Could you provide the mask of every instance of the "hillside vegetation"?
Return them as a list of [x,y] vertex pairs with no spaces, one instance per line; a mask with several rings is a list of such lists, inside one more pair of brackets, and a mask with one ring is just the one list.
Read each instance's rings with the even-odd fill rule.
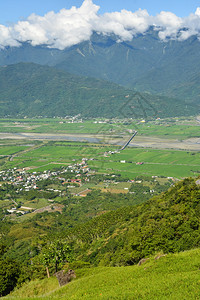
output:
[[86,77],[81,77],[57,70],[51,67],[38,65],[31,63],[18,63],[20,64],[6,66],[0,68],[0,117],[10,116],[13,117],[27,116],[31,117],[40,116],[47,117],[73,115],[80,114],[85,117],[104,117],[111,118],[115,117],[126,118],[146,118],[167,116],[188,115],[195,114],[196,110],[195,105],[186,106],[186,102],[164,97],[138,93],[134,90],[128,89],[110,82]]
[[[5,219],[2,214],[1,231],[2,236],[0,248],[0,269],[5,273],[0,273],[1,281],[7,278],[13,278],[13,286],[22,284],[26,280],[46,277],[46,267],[52,276],[58,269],[66,268],[79,269],[85,266],[90,267],[121,267],[134,265],[144,258],[148,258],[156,253],[174,253],[192,249],[199,247],[200,239],[200,188],[195,179],[189,178],[181,181],[162,194],[154,197],[139,205],[131,205],[108,212],[101,211],[101,215],[94,216],[90,221],[86,221],[89,210],[83,212],[79,203],[72,203],[68,210],[69,201],[62,201],[66,207],[61,214],[57,212],[38,214],[30,220],[25,220],[18,224]],[[96,192],[97,199],[101,202],[105,194],[99,197]],[[112,208],[112,201],[116,200],[114,196],[109,198]],[[128,200],[124,194],[124,201],[128,204]],[[11,277],[14,271],[17,277]],[[98,208],[98,201],[93,203]],[[5,288],[2,292],[6,295]]]
[[180,182],[166,192],[147,201],[143,204],[137,206],[127,207],[102,215],[93,219],[87,223],[76,228],[67,234],[62,234],[72,244],[76,254],[81,259],[96,264],[115,266],[136,264],[141,258],[151,255],[156,251],[173,252],[188,250],[200,246],[200,206],[199,202],[200,196],[200,188],[195,183],[194,179],[186,179],[182,182]]
[[200,291],[199,282],[200,250],[196,249],[176,254],[169,254],[164,256],[157,254],[153,256],[140,266],[122,267],[104,267],[81,269],[76,271],[77,278],[66,286],[61,288],[58,287],[58,283],[55,277],[48,279],[40,280],[36,280],[24,285],[21,289],[15,291],[5,299],[82,299],[159,299],[198,299]]

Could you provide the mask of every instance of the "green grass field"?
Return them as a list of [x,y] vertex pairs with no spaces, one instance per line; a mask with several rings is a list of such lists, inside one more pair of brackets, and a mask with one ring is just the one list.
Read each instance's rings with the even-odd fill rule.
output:
[[139,135],[152,136],[156,136],[169,138],[171,137],[176,138],[183,139],[191,137],[199,137],[200,135],[199,130],[199,126],[178,125],[175,124],[169,125],[163,125],[147,124],[143,125],[138,125]]
[[25,285],[20,289],[15,291],[4,299],[78,299],[94,300],[97,299],[150,299],[148,300],[156,299],[160,300],[165,299],[183,300],[194,299],[199,299],[200,291],[200,275],[199,271],[200,261],[200,249],[187,251],[177,254],[171,254],[155,259],[156,255],[147,260],[144,264],[126,267],[104,267],[81,269],[75,270],[77,278],[62,288],[58,287],[57,278],[53,278],[33,281]]
[[68,123],[64,118],[63,120],[59,119],[21,119],[17,120],[7,119],[0,119],[0,132],[17,133],[21,132],[42,133],[76,133],[80,134],[84,133],[88,134],[105,133],[109,133],[110,130],[121,130],[121,123],[118,124],[94,123],[94,120],[83,121],[85,123]]
[[[84,157],[92,160],[87,161],[90,168],[95,170],[100,173],[115,173],[132,178],[140,174],[148,175],[172,177],[182,178],[182,177],[198,175],[200,171],[200,152],[173,150],[164,150],[131,148],[127,148],[119,153],[116,153],[107,157],[103,155],[105,151],[112,150],[112,146],[103,147],[101,144],[77,143],[63,142],[42,142],[38,145],[32,144],[28,145],[15,145],[13,144],[0,146],[0,155],[4,156],[0,159],[0,170],[11,168],[28,168],[32,171],[41,171],[50,170],[64,166],[70,165],[81,161]],[[7,155],[14,155],[12,159],[4,157]],[[142,165],[137,165],[138,162],[142,162]],[[125,160],[125,163],[120,162]]]
[[59,145],[55,143],[50,142],[48,143],[41,144],[41,147],[38,148],[34,146],[16,146],[12,144],[9,146],[0,146],[0,152],[3,155],[12,155],[18,153],[11,159],[13,160],[7,159],[6,161],[3,157],[0,161],[1,163],[1,169],[15,168],[30,168],[36,171],[41,171],[55,168],[56,167],[60,167],[63,165],[68,165],[73,163],[73,160],[80,161],[84,157],[91,157],[91,155],[98,155],[98,153],[103,151],[101,145],[99,147],[95,145],[94,147],[84,143],[77,145],[73,143],[72,144],[64,142],[59,142]]
[[126,148],[126,149],[109,157],[104,159],[108,161],[109,160],[118,161],[122,160],[134,162],[144,162],[174,164],[188,164],[199,165],[200,161],[200,152],[181,151],[177,150],[166,150],[146,149]]
[[[188,176],[192,176],[197,175],[200,171],[200,152],[193,152],[173,150],[165,150],[143,149],[128,148],[118,153],[116,153],[107,157],[102,157],[88,163],[92,168],[96,168],[100,172],[105,172],[118,173],[122,175],[127,175],[131,177],[144,174],[144,175],[174,177],[180,178]],[[143,162],[143,165],[137,165],[138,162]],[[120,161],[126,161],[124,163]]]
[[41,199],[35,199],[31,201],[24,202],[23,205],[23,206],[32,208],[37,209],[42,208],[42,207],[50,205],[50,204],[47,199],[39,198]]
[[[169,150],[160,150],[132,148],[128,148],[121,152],[108,157],[103,157],[103,152],[111,150],[116,150],[115,146],[109,145],[106,147],[102,144],[96,144],[77,142],[49,141],[7,140],[2,140],[0,147],[0,169],[17,168],[28,168],[35,171],[42,171],[49,170],[81,161],[82,157],[89,158],[94,158],[94,160],[89,162],[90,167],[100,173],[117,173],[130,178],[143,174],[148,175],[166,176],[179,178],[187,176],[199,175],[200,169],[200,152],[181,151]],[[0,119],[0,132],[17,132],[48,133],[60,133],[101,134],[122,135],[132,129],[137,125],[138,135],[151,136],[179,139],[183,139],[200,136],[199,131],[199,126],[194,117],[187,120],[179,118],[154,121],[150,121],[146,123],[140,123],[128,122],[123,124],[119,122],[110,124],[109,123],[98,123],[100,120],[87,120],[82,123],[67,123],[68,121],[64,119]],[[144,165],[136,165],[137,162],[144,162]],[[124,164],[119,162],[123,160],[127,161]],[[11,158],[6,156],[14,156]]]
[[5,156],[14,154],[22,151],[27,149],[29,147],[27,146],[17,146],[14,145],[10,146],[0,146],[0,156]]
[[95,168],[100,173],[106,173],[121,174],[121,176],[128,178],[133,179],[137,176],[141,175],[158,176],[173,177],[180,178],[198,175],[199,174],[200,166],[195,166],[187,165],[183,165],[185,166],[173,164],[175,165],[161,164],[154,164],[148,163],[141,165],[132,164],[126,163],[125,164],[113,162],[106,162],[96,161],[88,165],[92,168]]

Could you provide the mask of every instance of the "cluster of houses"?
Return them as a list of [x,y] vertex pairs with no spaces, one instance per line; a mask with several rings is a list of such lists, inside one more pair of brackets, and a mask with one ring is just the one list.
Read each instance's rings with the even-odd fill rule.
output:
[[39,173],[35,172],[31,173],[27,172],[26,168],[21,169],[13,168],[15,169],[11,169],[4,171],[0,171],[0,182],[11,184],[15,186],[20,186],[20,190],[23,190],[28,191],[32,189],[36,189],[37,187],[37,182],[43,180],[50,178],[54,176],[58,175],[59,171],[58,172],[44,171],[43,173]]
[[[38,189],[38,183],[44,180],[51,179],[58,179],[62,185],[67,184],[67,187],[75,185],[82,186],[82,180],[81,175],[87,175],[90,170],[87,164],[87,159],[83,158],[81,162],[70,165],[55,171],[34,172],[30,173],[28,168],[18,169],[16,168],[0,171],[0,186],[6,183],[15,186],[15,192],[18,193],[22,191],[28,192],[31,190]],[[13,200],[14,207],[6,210],[10,213],[19,213],[23,214],[32,211],[32,208],[24,207],[24,210],[20,210],[16,208],[18,203]],[[60,192],[62,191],[54,188],[47,188],[47,191],[56,192]],[[66,173],[75,175],[68,178],[66,178]],[[89,181],[89,177],[90,176],[86,177],[85,181]]]
[[[70,165],[62,169],[55,171],[50,171],[50,170],[42,172],[33,172],[31,173],[27,171],[27,168],[19,169],[15,168],[6,170],[4,171],[0,171],[0,182],[5,183],[11,184],[15,186],[20,186],[20,188],[26,191],[37,188],[37,182],[47,179],[50,179],[56,177],[61,180],[67,180],[64,178],[60,177],[62,174],[67,173],[75,173],[76,178],[81,176],[81,174],[87,174],[90,170],[90,169],[87,164],[87,159],[83,158],[81,162]],[[66,182],[72,181],[70,182],[75,183],[81,184],[81,179],[71,179]]]
[[76,176],[81,176],[81,172],[83,174],[87,174],[90,170],[91,172],[91,170],[88,165],[87,163],[88,159],[85,158],[84,157],[80,163],[76,163],[72,165],[70,165],[67,167],[67,171],[69,171],[70,170],[73,174],[73,172],[79,174]]

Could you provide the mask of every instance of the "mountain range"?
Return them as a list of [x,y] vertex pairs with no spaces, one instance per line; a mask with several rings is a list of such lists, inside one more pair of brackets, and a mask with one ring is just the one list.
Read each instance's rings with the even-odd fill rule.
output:
[[[29,43],[25,43],[20,47],[8,47],[0,50],[1,80],[1,99],[1,114],[6,115],[9,110],[11,115],[14,100],[18,108],[13,110],[13,114],[30,115],[30,107],[32,115],[38,115],[39,111],[48,116],[57,115],[81,113],[86,116],[96,116],[95,112],[98,112],[99,116],[119,116],[119,105],[123,106],[126,102],[123,98],[137,91],[154,106],[159,116],[188,115],[198,113],[199,108],[200,76],[200,43],[197,37],[193,36],[184,41],[173,40],[161,41],[156,31],[150,29],[147,33],[138,35],[129,42],[119,42],[116,35],[105,36],[94,32],[90,40],[62,50],[48,48],[44,45],[32,47]],[[4,83],[8,80],[4,76],[13,77],[9,86]],[[94,105],[94,110],[88,114],[88,108]],[[19,76],[17,80],[13,80],[17,72]],[[87,88],[79,88],[84,83]],[[97,91],[88,89],[88,85]],[[26,77],[26,85],[24,86],[24,77]],[[52,102],[57,104],[55,109]],[[114,101],[113,97],[119,99]]]

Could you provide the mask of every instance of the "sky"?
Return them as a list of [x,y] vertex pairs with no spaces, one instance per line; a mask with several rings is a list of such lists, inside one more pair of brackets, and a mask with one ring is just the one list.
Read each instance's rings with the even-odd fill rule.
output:
[[169,38],[183,40],[188,38],[193,35],[197,35],[200,39],[200,1],[192,0],[90,0],[7,0],[0,0],[0,49],[9,46],[19,46],[24,42],[30,42],[33,46],[40,45],[46,45],[51,48],[57,48],[61,50],[76,44],[90,39],[93,31],[95,31],[105,35],[114,34],[119,37],[119,41],[130,40],[137,34],[145,34],[149,27],[153,26],[158,32],[160,39],[165,40]]
[[[187,16],[191,13],[195,12],[197,7],[200,6],[200,1],[196,0],[130,0],[95,0],[92,2],[100,7],[99,13],[103,14],[103,13],[107,12],[120,11],[123,9],[129,10],[133,12],[139,9],[139,8],[147,10],[149,14],[154,15],[158,14],[162,11],[168,11],[172,12],[178,16],[183,17]],[[73,6],[80,7],[83,1],[81,0],[0,0],[0,24],[7,25],[13,22],[25,19],[33,13],[43,15],[48,12],[54,10],[52,11],[58,12],[60,9],[65,8],[69,9]]]

